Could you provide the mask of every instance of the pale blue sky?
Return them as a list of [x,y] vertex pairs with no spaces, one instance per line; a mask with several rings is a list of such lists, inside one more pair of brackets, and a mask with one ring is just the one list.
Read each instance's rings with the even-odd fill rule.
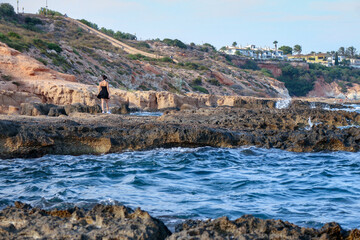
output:
[[[240,45],[254,44],[261,47],[272,46],[275,39],[279,42],[278,46],[287,45],[292,47],[296,44],[301,44],[303,52],[336,50],[342,46],[346,47],[353,46],[360,51],[360,0],[245,0],[102,0],[98,1],[92,0],[48,0],[49,9],[56,10],[77,19],[83,18],[98,24],[99,26],[134,34],[141,40],[159,38],[177,38],[186,43],[192,42],[199,44],[207,42],[219,48],[225,45],[230,45],[235,41]],[[36,13],[40,7],[45,7],[46,0],[20,0],[20,11],[24,6],[25,12]],[[10,3],[16,8],[16,0],[0,0],[0,2]]]

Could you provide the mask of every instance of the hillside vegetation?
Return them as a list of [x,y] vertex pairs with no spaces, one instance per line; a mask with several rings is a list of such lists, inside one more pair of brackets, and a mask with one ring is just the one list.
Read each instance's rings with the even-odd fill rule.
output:
[[274,79],[273,72],[274,67],[281,69],[283,74],[277,78],[285,84],[292,96],[304,96],[313,89],[314,82],[321,76],[328,82],[336,81],[344,86],[344,92],[350,84],[360,82],[359,71],[337,68],[329,69],[316,66],[311,66],[307,69],[277,62],[267,64],[263,63],[260,68],[258,62],[238,56],[230,56],[219,52],[210,44],[197,45],[193,43],[186,44],[177,39],[159,39],[144,41],[138,41],[134,35],[105,28],[99,28],[96,24],[83,19],[79,21],[131,46],[162,58],[152,58],[137,54],[128,54],[120,48],[113,46],[110,42],[90,33],[62,16],[63,14],[49,10],[47,16],[43,15],[47,9],[40,9],[38,15],[24,14],[16,14],[10,4],[0,4],[1,15],[0,24],[0,41],[36,59],[51,68],[60,72],[75,75],[78,81],[87,84],[97,84],[101,75],[105,74],[109,76],[110,84],[114,87],[130,90],[149,90],[168,91],[181,94],[189,92],[207,93],[222,95],[238,95],[264,97],[284,97],[284,85]]

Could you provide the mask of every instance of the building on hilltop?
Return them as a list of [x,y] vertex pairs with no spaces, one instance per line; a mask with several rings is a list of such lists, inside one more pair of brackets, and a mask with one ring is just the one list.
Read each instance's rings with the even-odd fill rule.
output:
[[349,59],[350,61],[350,67],[356,68],[360,68],[360,59]]
[[300,54],[294,55],[289,55],[287,56],[290,61],[304,61],[308,63],[316,63],[328,66],[328,62],[329,63],[327,54],[321,53],[317,54],[313,53],[315,54],[310,54],[304,55]]
[[287,56],[283,54],[283,51],[278,49],[264,48],[259,48],[254,45],[249,45],[245,47],[228,46],[224,48],[226,49],[221,50],[219,50],[223,52],[230,55],[238,55],[255,59],[262,60],[277,59],[282,60],[286,60]]
[[[331,66],[335,66],[335,55],[331,55],[326,53],[317,53],[319,54],[314,53],[312,54],[308,54],[304,55],[300,54],[294,55],[289,55],[287,56],[289,61],[303,61],[309,63],[311,63],[322,64],[322,65],[330,67]],[[344,56],[338,56],[338,63],[340,63],[340,64],[346,60],[346,57]]]
[[[264,48],[260,48],[253,45],[249,45],[245,47],[231,46],[227,46],[219,51],[232,55],[236,55],[254,59],[259,60],[268,60],[275,59],[288,61],[295,62],[303,62],[317,64],[321,64],[328,67],[335,66],[335,55],[327,53],[312,53],[310,54],[284,55],[283,51],[278,49],[272,49],[268,47]],[[345,56],[338,56],[338,64],[356,68],[360,68],[360,59],[350,59]]]

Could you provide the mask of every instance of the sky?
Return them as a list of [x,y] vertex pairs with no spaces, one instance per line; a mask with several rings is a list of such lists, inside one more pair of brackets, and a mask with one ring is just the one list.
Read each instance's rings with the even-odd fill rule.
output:
[[[292,47],[297,44],[302,45],[303,53],[335,51],[342,47],[354,46],[360,52],[360,0],[209,0],[90,0],[19,0],[20,11],[24,8],[25,13],[36,13],[41,7],[45,7],[47,2],[49,9],[58,11],[76,19],[84,19],[97,24],[101,27],[134,34],[141,40],[164,38],[178,39],[188,44],[192,42],[196,44],[210,43],[218,48],[229,45],[235,41],[242,46],[253,44],[259,47],[273,47],[273,42],[278,40],[278,46],[286,45]],[[17,0],[0,0],[0,3],[9,3],[13,5],[16,11]]]

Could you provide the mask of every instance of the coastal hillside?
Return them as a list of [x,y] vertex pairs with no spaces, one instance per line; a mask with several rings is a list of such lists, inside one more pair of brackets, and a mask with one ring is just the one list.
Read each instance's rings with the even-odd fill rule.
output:
[[139,41],[135,39],[122,38],[120,42],[140,52],[129,53],[126,47],[114,44],[115,38],[104,39],[100,35],[81,26],[79,22],[62,16],[56,16],[46,17],[42,15],[15,14],[11,17],[3,17],[0,21],[0,41],[17,50],[37,60],[50,69],[66,74],[74,75],[77,81],[81,83],[93,85],[97,84],[102,73],[108,75],[112,86],[123,90],[160,91],[166,91],[179,94],[192,93],[201,93],[219,95],[234,95],[264,97],[287,97],[288,93],[283,83],[275,79],[270,71],[265,69],[254,69],[245,62],[239,65],[232,61],[232,57],[216,51],[214,47],[209,44],[197,45],[193,44],[187,45],[178,40],[159,40]]
[[[199,45],[194,43],[186,44],[177,39],[157,39],[142,41],[137,40],[134,35],[100,27],[84,19],[80,20],[72,19],[52,10],[49,15],[16,14],[13,10],[0,16],[0,41],[40,62],[50,69],[66,74],[73,75],[78,82],[90,85],[96,85],[101,75],[105,74],[109,76],[111,86],[122,90],[131,91],[137,90],[142,91],[165,91],[182,95],[188,93],[208,94],[226,96],[248,96],[268,98],[313,97],[360,99],[360,69],[353,69],[343,66],[329,67],[301,62],[271,61],[257,61],[238,55],[228,55],[220,51],[210,44],[206,43]],[[1,80],[13,77],[2,74]]]

